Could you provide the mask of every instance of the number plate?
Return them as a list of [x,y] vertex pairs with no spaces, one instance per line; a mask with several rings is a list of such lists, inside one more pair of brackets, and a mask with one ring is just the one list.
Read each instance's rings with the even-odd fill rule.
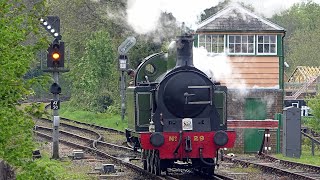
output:
[[182,130],[193,130],[192,119],[190,118],[186,118],[182,119]]
[[57,100],[51,100],[51,108],[52,110],[56,110],[60,109],[60,100],[56,101]]

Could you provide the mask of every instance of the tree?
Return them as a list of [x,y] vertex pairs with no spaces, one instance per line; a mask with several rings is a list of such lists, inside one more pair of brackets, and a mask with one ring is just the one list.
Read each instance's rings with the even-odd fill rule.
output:
[[[52,173],[46,172],[33,163],[31,157],[34,146],[32,129],[34,124],[31,118],[26,115],[24,111],[17,108],[18,102],[31,93],[30,87],[32,83],[32,78],[26,81],[23,77],[34,60],[34,55],[44,44],[42,38],[35,38],[39,33],[39,23],[38,19],[44,11],[44,2],[38,0],[36,4],[32,1],[12,0],[2,0],[0,3],[0,54],[0,109],[0,158],[5,160],[16,167],[20,169],[17,178],[18,180],[24,172],[28,172],[29,176],[23,176],[29,179],[33,179],[36,177],[41,177],[49,179],[53,178]],[[35,171],[29,171],[32,165]]]
[[307,125],[311,127],[315,132],[320,133],[320,94],[317,94],[316,96],[308,100],[307,101],[307,105],[311,108],[312,112],[311,113],[313,114],[313,118],[308,121],[307,120]]
[[[320,54],[318,53],[320,48],[320,25],[319,28],[313,30],[303,29],[296,30],[288,40],[288,49],[286,58],[291,67],[291,71],[295,69],[295,67],[300,66],[319,66],[319,64]],[[319,10],[320,12],[320,7]]]
[[107,109],[111,104],[119,102],[118,93],[118,85],[117,60],[115,54],[116,50],[112,46],[112,42],[109,33],[105,31],[98,31],[93,34],[87,41],[86,46],[86,51],[84,52],[84,56],[78,64],[74,67],[73,76],[74,77],[73,82],[72,94],[71,103],[75,105],[81,109],[93,111],[103,111]]
[[294,4],[291,8],[273,16],[271,19],[274,22],[280,25],[286,29],[286,37],[284,42],[285,48],[285,56],[286,60],[290,66],[289,71],[293,71],[297,66],[307,65],[308,66],[318,66],[318,62],[319,56],[316,50],[320,48],[319,37],[320,19],[318,18],[320,15],[320,5],[311,1],[306,2]]
[[[102,111],[111,104],[116,105],[119,101],[117,61],[117,48],[128,36],[132,36],[136,37],[137,41],[136,45],[129,51],[128,55],[131,68],[135,68],[140,63],[142,59],[156,52],[160,52],[162,43],[172,40],[176,35],[177,29],[176,20],[171,13],[162,13],[156,31],[150,33],[146,35],[142,35],[136,34],[126,20],[126,10],[127,0],[111,1],[99,1],[77,0],[63,1],[65,0],[52,0],[48,2],[50,15],[56,15],[60,17],[61,21],[61,32],[64,40],[70,52],[70,73],[64,73],[60,78],[66,80],[64,84],[60,83],[63,89],[70,87],[72,88],[72,107],[74,104],[77,108],[95,111]],[[105,96],[96,94],[95,98],[100,97],[92,102],[90,100],[94,94],[90,88],[97,88],[97,81],[102,81],[90,71],[96,70],[96,62],[89,61],[90,63],[86,62],[90,58],[89,51],[93,54],[94,48],[100,48],[103,46],[92,46],[89,48],[89,41],[92,42],[96,36],[94,32],[108,32],[108,41],[103,43],[113,50],[114,57],[113,62],[115,66],[115,71],[107,71],[104,73],[111,73],[113,86],[114,90],[107,90],[103,93],[109,95]],[[87,88],[86,85],[92,86]],[[79,76],[83,78],[81,81]],[[99,103],[102,108],[99,108]],[[102,102],[109,102],[105,104]]]

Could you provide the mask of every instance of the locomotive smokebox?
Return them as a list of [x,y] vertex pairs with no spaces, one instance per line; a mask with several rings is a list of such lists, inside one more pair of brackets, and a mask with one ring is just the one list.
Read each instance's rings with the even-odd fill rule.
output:
[[177,36],[176,44],[177,50],[177,56],[176,67],[187,66],[194,66],[193,63],[193,40],[194,40],[192,35],[185,35],[181,36]]

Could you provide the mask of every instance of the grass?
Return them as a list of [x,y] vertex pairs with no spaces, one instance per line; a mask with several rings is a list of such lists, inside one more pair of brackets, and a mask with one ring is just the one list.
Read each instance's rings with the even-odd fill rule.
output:
[[106,127],[108,127],[124,131],[127,126],[127,119],[126,119],[122,121],[120,115],[101,113],[85,111],[77,110],[69,106],[68,102],[65,102],[61,104],[61,108],[59,112],[61,117],[69,118],[70,119],[79,121],[89,123]]
[[300,163],[313,165],[320,166],[320,154],[319,150],[315,150],[315,156],[312,156],[311,153],[311,148],[308,150],[304,148],[303,150],[300,158],[294,158],[286,157],[281,154],[276,154],[275,157],[281,159],[296,162]]
[[[75,164],[70,160],[62,161],[50,159],[50,157],[49,152],[45,151],[41,151],[42,157],[43,158],[37,159],[35,161],[36,165],[42,169],[47,169],[44,171],[49,172],[53,172],[54,176],[55,179],[64,180],[87,180],[98,179],[94,177],[87,174],[87,172],[90,172],[91,170],[89,166],[85,166],[80,164]],[[20,179],[22,178],[21,176]]]

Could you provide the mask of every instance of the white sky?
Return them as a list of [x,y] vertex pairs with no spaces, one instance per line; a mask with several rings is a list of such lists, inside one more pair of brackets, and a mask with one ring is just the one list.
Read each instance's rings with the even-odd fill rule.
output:
[[[151,31],[156,28],[156,24],[159,17],[161,11],[165,11],[170,12],[174,15],[179,22],[183,22],[195,29],[195,23],[197,20],[197,16],[199,16],[202,11],[218,4],[219,0],[128,0],[129,6],[128,11],[128,21],[137,32],[143,34]],[[275,13],[277,13],[290,7],[295,3],[302,2],[307,2],[307,0],[240,0],[238,1],[243,2],[246,4],[252,4],[256,12],[260,12],[267,17],[271,17]],[[320,0],[312,0],[317,3],[320,3]],[[233,0],[236,2],[237,0]]]

